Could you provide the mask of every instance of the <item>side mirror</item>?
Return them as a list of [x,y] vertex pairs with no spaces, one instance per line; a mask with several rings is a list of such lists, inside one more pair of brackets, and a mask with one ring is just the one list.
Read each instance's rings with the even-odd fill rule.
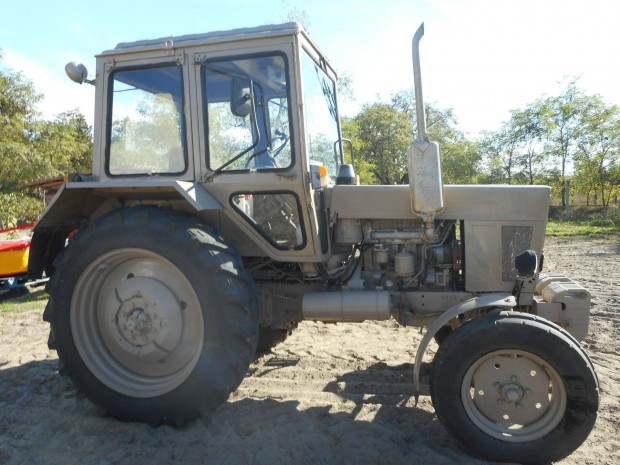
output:
[[73,81],[79,84],[87,83],[95,86],[95,80],[87,80],[88,73],[87,69],[83,64],[75,62],[69,62],[65,67],[65,71],[69,78]]
[[83,64],[75,62],[69,62],[65,67],[65,71],[69,78],[76,83],[81,84],[87,81],[87,77],[88,73],[87,68]]
[[251,113],[251,83],[249,80],[237,77],[234,77],[232,81],[231,102],[230,100],[231,111],[233,115],[245,118]]

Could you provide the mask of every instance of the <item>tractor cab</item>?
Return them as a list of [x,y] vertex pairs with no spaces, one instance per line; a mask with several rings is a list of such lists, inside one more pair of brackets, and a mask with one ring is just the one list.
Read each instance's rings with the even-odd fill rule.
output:
[[246,256],[265,256],[282,261],[320,262],[327,258],[330,248],[324,188],[335,181],[343,159],[336,94],[336,73],[299,24],[288,24],[126,43],[97,56],[96,80],[87,81],[84,65],[69,64],[67,70],[75,81],[93,83],[96,88],[93,175],[78,183],[69,182],[47,211],[38,227],[38,232],[74,229],[94,213],[139,203],[168,203],[174,208],[197,214],[215,227]]
[[[130,177],[146,180],[175,179],[200,184],[222,207],[218,227],[237,247],[243,255],[266,255],[278,259],[320,260],[329,252],[328,233],[316,234],[325,224],[325,203],[321,182],[312,182],[313,166],[323,166],[324,184],[335,177],[342,160],[334,71],[298,24],[286,25],[125,44],[98,57],[104,99],[100,109],[101,133],[97,175],[100,180],[116,181]],[[252,239],[235,241],[243,236]]]

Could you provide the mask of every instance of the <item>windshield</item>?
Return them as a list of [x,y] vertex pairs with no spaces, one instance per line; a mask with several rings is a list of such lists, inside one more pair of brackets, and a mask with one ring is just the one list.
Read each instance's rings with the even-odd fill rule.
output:
[[288,168],[292,165],[293,155],[289,139],[291,134],[289,104],[288,73],[285,55],[276,53],[267,55],[208,60],[202,66],[203,93],[206,97],[205,101],[209,144],[209,168],[214,171],[263,170]]
[[107,170],[110,175],[134,175],[179,174],[186,171],[187,163],[184,133],[182,69],[174,64],[135,69],[116,70],[111,76],[111,122],[108,126],[108,145]]
[[335,84],[314,60],[304,53],[302,57],[302,64],[304,79],[304,86],[303,91],[306,128],[306,143],[308,148],[310,160],[321,163],[327,167],[330,180],[334,181],[342,159],[339,130],[339,123],[337,109]]

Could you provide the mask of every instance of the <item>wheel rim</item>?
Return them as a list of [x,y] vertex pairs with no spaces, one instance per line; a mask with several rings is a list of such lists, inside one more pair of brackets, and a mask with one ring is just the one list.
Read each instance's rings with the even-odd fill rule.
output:
[[566,390],[561,378],[555,369],[539,357],[531,353],[519,350],[499,350],[488,354],[476,361],[467,371],[461,386],[461,396],[466,413],[475,425],[487,435],[509,442],[525,442],[544,437],[558,425],[564,416],[566,405]]
[[159,255],[142,249],[119,249],[97,258],[85,269],[75,287],[70,310],[70,320],[73,337],[80,356],[92,373],[103,383],[115,391],[129,396],[146,398],[165,394],[179,386],[190,376],[202,351],[204,336],[204,323],[200,303],[192,285],[177,267]]

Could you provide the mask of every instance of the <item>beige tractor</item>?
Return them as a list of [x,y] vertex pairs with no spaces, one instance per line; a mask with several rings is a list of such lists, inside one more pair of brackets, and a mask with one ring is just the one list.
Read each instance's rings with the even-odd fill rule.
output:
[[393,319],[404,326],[427,327],[414,363],[414,385],[418,395],[423,355],[433,338],[440,345],[430,368],[430,396],[441,423],[469,453],[490,460],[535,463],[557,460],[570,454],[586,439],[596,421],[599,387],[592,363],[579,343],[588,331],[590,292],[565,276],[541,273],[550,191],[547,186],[442,185],[439,145],[426,136],[419,62],[420,27],[413,40],[418,136],[409,149],[409,185],[358,185],[353,164],[344,164],[334,69],[300,25],[290,24],[124,43],[97,56],[96,76],[91,81],[83,64],[70,63],[65,70],[74,81],[95,85],[94,152],[91,175],[72,175],[45,210],[32,239],[29,266],[31,277],[49,274],[49,301],[43,318],[51,324],[49,347],[58,351],[60,368],[93,403],[120,420],[181,425],[217,407],[237,388],[255,357],[284,339],[301,321],[346,322]]

